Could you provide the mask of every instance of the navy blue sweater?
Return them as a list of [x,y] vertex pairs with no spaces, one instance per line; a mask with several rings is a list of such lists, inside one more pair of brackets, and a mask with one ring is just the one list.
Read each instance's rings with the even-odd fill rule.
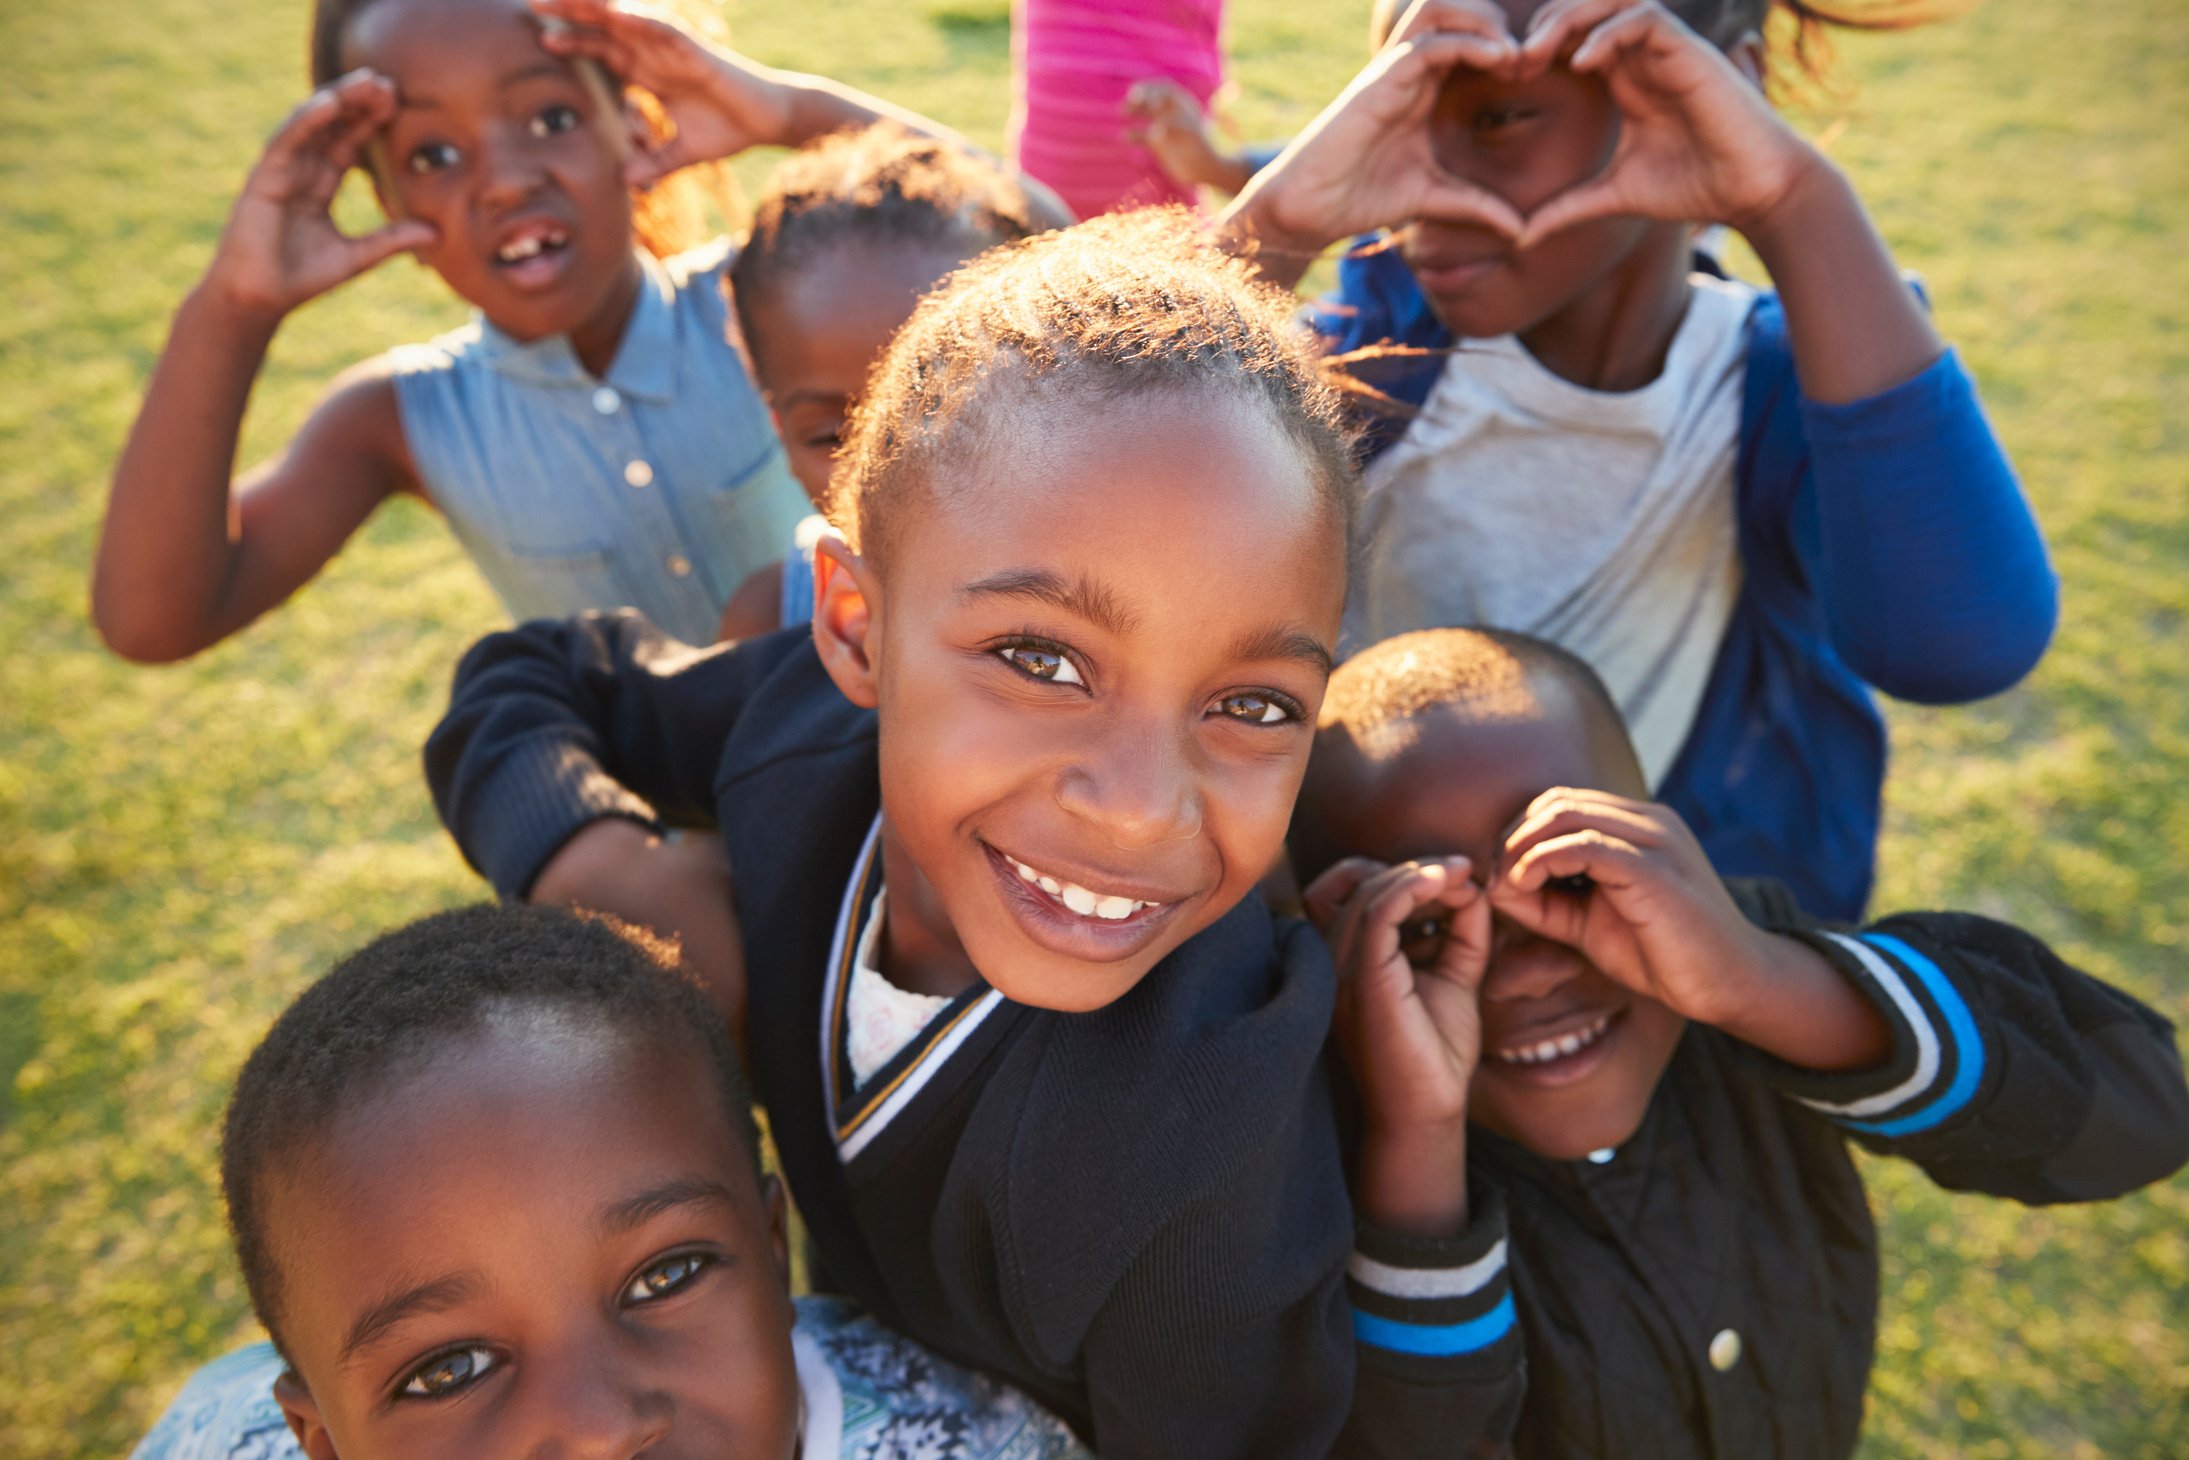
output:
[[[1736,480],[1742,585],[1690,733],[1657,794],[1687,820],[1722,874],[1780,880],[1816,915],[1849,920],[1860,917],[1871,887],[1886,755],[1886,732],[1870,690],[1929,705],[1968,701],[2008,689],[2037,663],[2057,622],[2058,590],[2041,534],[1968,375],[1952,351],[1903,384],[1861,402],[1825,406],[1801,395],[1783,311],[1774,295],[1761,295],[1751,315]],[[1425,402],[1455,340],[1434,315],[1396,249],[1352,252],[1317,317],[1334,354],[1386,342],[1423,352],[1357,366],[1367,383],[1408,408]],[[1370,460],[1404,432],[1403,415],[1373,425],[1366,449]]]
[[1081,1015],[1025,1007],[976,984],[865,1083],[850,1078],[842,1021],[846,965],[879,880],[870,845],[880,809],[875,718],[837,693],[802,626],[708,652],[673,643],[627,613],[531,624],[481,641],[459,666],[452,707],[426,749],[435,802],[468,857],[506,894],[521,894],[568,836],[598,816],[720,818],[746,950],[752,1070],[794,1197],[828,1271],[871,1312],[939,1352],[1017,1384],[1078,1427],[1106,1460],[1421,1456],[1444,1435],[1499,1430],[1520,1398],[1491,1348],[1514,1321],[1503,1270],[1483,1267],[1485,1236],[1412,1242],[1353,1223],[1323,1056],[1336,976],[1319,938],[1250,900],[1181,946],[1113,1005]]

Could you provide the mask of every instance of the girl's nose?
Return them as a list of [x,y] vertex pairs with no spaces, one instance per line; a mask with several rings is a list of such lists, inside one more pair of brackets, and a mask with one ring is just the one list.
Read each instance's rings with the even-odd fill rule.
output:
[[1194,755],[1165,729],[1133,733],[1106,733],[1105,743],[1066,769],[1056,797],[1065,810],[1093,826],[1117,848],[1136,850],[1196,836],[1202,827],[1202,797]]
[[487,145],[479,166],[481,200],[491,206],[506,207],[521,201],[539,188],[545,176],[545,170],[529,149],[511,140],[495,145]]

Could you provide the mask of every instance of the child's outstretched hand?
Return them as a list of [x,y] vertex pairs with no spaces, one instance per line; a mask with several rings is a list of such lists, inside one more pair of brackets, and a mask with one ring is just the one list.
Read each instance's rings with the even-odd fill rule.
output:
[[621,81],[642,87],[659,99],[675,132],[658,144],[638,146],[626,163],[625,180],[632,187],[644,187],[684,167],[734,155],[749,148],[791,140],[793,98],[768,72],[743,58],[705,43],[667,18],[621,0],[530,0],[533,11],[553,24],[542,31],[542,46],[554,55],[600,61]]
[[357,164],[369,139],[395,114],[394,86],[388,79],[360,69],[312,93],[277,129],[240,191],[208,272],[208,280],[231,305],[276,318],[400,253],[431,245],[437,236],[432,226],[417,220],[396,220],[361,236],[344,235],[329,212],[346,172]]
[[1622,120],[1614,155],[1602,172],[1542,203],[1527,217],[1522,239],[1531,241],[1592,218],[1622,216],[1726,225],[1749,234],[1792,194],[1802,180],[1830,164],[1773,109],[1730,59],[1655,0],[1555,0],[1535,15],[1522,42],[1519,74],[1537,74],[1557,64],[1604,81]]
[[[1453,1231],[1465,1221],[1464,1134],[1468,1090],[1482,1050],[1478,999],[1490,946],[1490,906],[1463,856],[1390,865],[1351,857],[1326,870],[1303,894],[1308,914],[1330,942],[1340,974],[1333,1030],[1361,1094],[1365,1119],[1356,1198],[1363,1212],[1383,1224],[1430,1233]],[[1408,952],[1415,945],[1434,950],[1418,968]]]
[[1274,277],[1295,277],[1320,250],[1352,235],[1417,219],[1480,224],[1508,237],[1519,234],[1523,220],[1503,198],[1447,171],[1434,155],[1428,121],[1447,75],[1463,67],[1504,75],[1520,64],[1521,54],[1502,11],[1487,0],[1419,0],[1398,27],[1394,38],[1275,162],[1257,174],[1226,216],[1254,236],[1264,253],[1291,259],[1292,267],[1263,266]]
[[1204,184],[1234,191],[1243,184],[1243,165],[1217,148],[1210,136],[1208,121],[1197,98],[1176,80],[1155,76],[1133,83],[1123,103],[1125,141],[1147,148],[1165,174],[1183,187]]

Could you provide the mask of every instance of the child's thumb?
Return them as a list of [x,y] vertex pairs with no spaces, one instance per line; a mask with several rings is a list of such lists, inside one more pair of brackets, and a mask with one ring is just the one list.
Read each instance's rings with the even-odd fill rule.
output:
[[423,220],[408,219],[392,222],[354,241],[354,251],[359,272],[377,265],[396,255],[431,246],[438,240],[437,230]]

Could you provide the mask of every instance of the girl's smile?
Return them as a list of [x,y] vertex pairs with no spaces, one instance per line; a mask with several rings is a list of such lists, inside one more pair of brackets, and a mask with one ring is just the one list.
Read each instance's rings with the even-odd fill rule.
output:
[[1281,846],[1328,672],[1345,587],[1343,531],[1299,446],[1259,402],[1175,385],[1034,415],[996,383],[977,466],[963,480],[906,485],[924,500],[901,511],[877,561],[825,543],[816,634],[838,683],[858,703],[881,705],[882,859],[890,900],[882,969],[894,981],[925,992],[956,992],[979,975],[1014,1001],[1063,1010],[1093,1009],[1120,997],[1163,957],[1246,898]]

